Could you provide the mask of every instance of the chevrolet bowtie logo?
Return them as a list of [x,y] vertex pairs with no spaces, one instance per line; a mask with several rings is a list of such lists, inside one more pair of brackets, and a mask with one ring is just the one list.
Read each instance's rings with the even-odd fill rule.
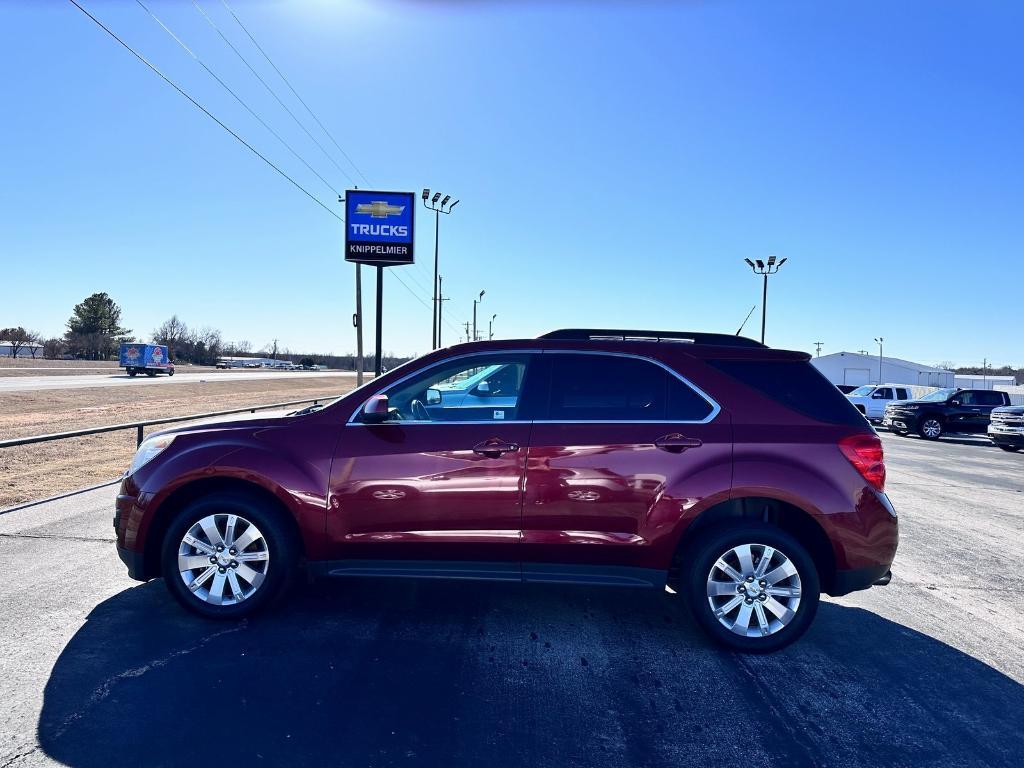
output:
[[405,206],[395,205],[391,205],[384,201],[374,201],[367,204],[358,204],[356,207],[356,213],[361,214],[368,214],[373,218],[386,218],[390,216],[399,216],[404,210]]

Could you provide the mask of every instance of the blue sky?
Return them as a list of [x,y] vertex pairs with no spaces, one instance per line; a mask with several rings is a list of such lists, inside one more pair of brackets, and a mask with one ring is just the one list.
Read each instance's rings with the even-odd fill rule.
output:
[[[1024,50],[1019,43],[1024,6],[982,2],[594,2],[235,2],[236,12],[372,183],[380,189],[441,190],[462,199],[454,215],[441,221],[447,316],[457,326],[471,317],[473,296],[485,289],[481,320],[495,313],[498,336],[532,336],[552,327],[588,325],[735,331],[761,292],[742,259],[778,254],[790,259],[769,289],[768,340],[773,346],[876,351],[873,336],[886,337],[885,353],[917,360],[1024,364],[1024,333],[1019,286],[1024,275]],[[123,306],[125,323],[142,337],[171,314],[260,346],[274,338],[293,350],[352,351],[353,268],[342,261],[343,226],[207,119],[67,2],[0,3],[0,47],[5,113],[0,122],[0,325],[23,325],[58,335],[74,303],[93,291],[107,291]],[[334,194],[242,109],[135,2],[81,0],[82,4],[340,215]],[[146,4],[339,191],[352,184],[293,122],[187,1]],[[423,353],[430,345],[430,310],[391,276],[385,282],[384,348],[399,353]],[[421,264],[395,271],[428,305],[434,218],[419,209],[417,246]],[[290,97],[217,0],[199,0],[204,9],[287,101]],[[759,334],[759,309],[745,333]]]

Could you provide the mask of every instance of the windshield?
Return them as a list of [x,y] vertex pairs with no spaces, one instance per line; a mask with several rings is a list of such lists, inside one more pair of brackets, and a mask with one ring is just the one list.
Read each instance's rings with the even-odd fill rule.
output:
[[955,389],[942,389],[920,398],[921,401],[932,402],[945,401],[958,390]]
[[854,390],[848,393],[848,396],[868,396],[874,391],[875,387],[872,385],[866,385],[857,388]]

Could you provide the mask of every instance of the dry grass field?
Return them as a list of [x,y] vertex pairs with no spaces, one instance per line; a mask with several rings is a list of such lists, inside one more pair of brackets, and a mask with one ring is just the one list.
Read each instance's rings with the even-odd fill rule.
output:
[[[340,395],[354,388],[354,379],[303,376],[295,379],[274,379],[214,381],[205,383],[134,387],[128,386],[6,393],[0,396],[0,439],[63,431],[156,418],[214,411],[278,402]],[[0,508],[73,490],[113,479],[127,468],[135,449],[135,432],[131,430],[11,448],[0,449]]]

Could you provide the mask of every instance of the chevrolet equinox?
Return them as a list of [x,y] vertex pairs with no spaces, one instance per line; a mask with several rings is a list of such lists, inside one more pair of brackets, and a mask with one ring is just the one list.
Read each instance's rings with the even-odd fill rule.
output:
[[212,619],[248,616],[281,596],[299,567],[314,575],[473,579],[656,588],[681,593],[698,623],[714,640],[741,651],[770,652],[798,639],[814,619],[821,591],[836,596],[888,582],[898,539],[897,516],[884,491],[885,471],[881,441],[855,407],[810,365],[806,353],[776,350],[742,337],[704,333],[566,329],[528,340],[465,343],[417,358],[328,404],[282,415],[189,426],[156,433],[143,441],[120,487],[114,520],[119,555],[135,580],[163,577],[170,592],[185,608]]

